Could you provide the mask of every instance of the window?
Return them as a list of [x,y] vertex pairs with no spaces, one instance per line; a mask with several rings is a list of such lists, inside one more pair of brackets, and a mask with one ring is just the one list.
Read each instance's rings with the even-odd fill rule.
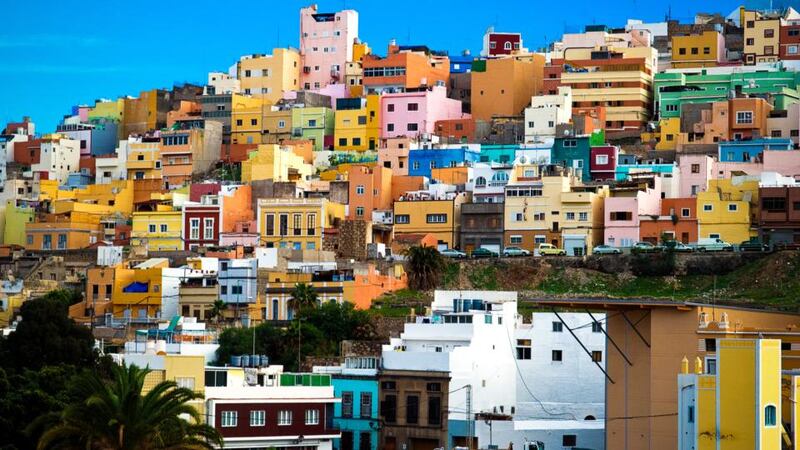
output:
[[238,411],[221,411],[221,427],[236,427],[238,424]]
[[359,195],[363,195],[365,191],[365,189],[364,185],[357,185],[356,188],[356,194]]
[[704,55],[710,55],[710,47],[704,47],[703,52]]
[[602,351],[592,351],[591,353],[591,357],[593,362],[602,362]]
[[359,413],[360,418],[372,418],[372,394],[369,392],[362,392],[360,396],[360,415]]
[[267,214],[266,217],[266,235],[271,236],[275,234],[274,223],[274,214]]
[[234,285],[236,286],[231,286],[231,293],[234,295],[240,295],[243,293],[243,289],[241,285]]
[[525,220],[525,218],[524,213],[515,213],[515,217],[514,218],[516,222],[520,222]]
[[419,395],[406,395],[406,424],[417,424],[419,421]]
[[769,427],[776,426],[777,422],[777,411],[776,406],[772,405],[766,405],[764,415],[764,420],[765,426]]
[[579,212],[579,221],[588,221],[588,212]]
[[577,140],[573,139],[567,139],[563,140],[563,147],[566,148],[572,148],[577,147]]
[[[387,423],[396,423],[397,411],[397,399],[396,395],[385,395],[383,402],[381,404],[381,415]],[[395,383],[393,382],[385,382],[382,384],[386,385],[386,383]],[[382,386],[382,389],[386,389],[386,388]]]
[[360,206],[356,207],[356,216],[361,217],[363,217],[364,213],[364,208]]
[[568,212],[564,214],[566,215],[565,216],[566,220],[575,220],[575,213],[573,212]]
[[505,42],[504,45],[504,49],[507,50],[511,50],[512,48],[512,46],[511,42]]
[[365,116],[358,116],[357,121],[359,125],[366,125],[367,123],[367,117]]
[[575,435],[563,435],[562,438],[562,446],[565,447],[573,447],[577,446],[577,436]]
[[678,110],[678,105],[676,104],[666,104],[665,106],[665,110],[668,112],[677,112]]
[[736,123],[739,124],[752,124],[753,122],[753,112],[751,111],[738,111],[736,117]]
[[[789,45],[787,48],[787,54],[793,54],[793,55],[798,53],[798,45]],[[800,30],[790,30],[790,32],[795,31],[800,31]]]
[[278,425],[281,426],[288,426],[292,424],[292,411],[286,410],[281,410],[278,414]]
[[782,137],[782,130],[778,129],[776,130],[771,130],[771,137],[775,138],[779,138]]
[[387,104],[387,111],[390,112],[394,112],[395,110],[395,105],[393,104]]
[[531,360],[531,354],[532,348],[530,339],[518,339],[517,342],[516,352],[518,360]]
[[285,122],[284,120],[280,120],[279,122],[278,120],[278,128],[285,128]]
[[595,159],[595,163],[598,165],[604,165],[608,164],[609,159],[608,155],[596,155]]
[[595,322],[592,322],[592,332],[595,333],[600,333],[603,331],[602,328],[602,324],[599,322]]
[[764,37],[767,38],[773,38],[774,36],[774,29],[765,29],[764,32]]
[[692,164],[691,167],[691,173],[700,173],[700,164]]
[[441,398],[437,396],[430,396],[428,399],[428,425],[441,425]]
[[176,377],[175,380],[176,383],[179,388],[185,388],[190,390],[194,390],[195,388],[195,378],[193,377]]
[[319,424],[319,410],[317,409],[309,409],[305,411],[305,424],[308,425],[315,425]]
[[347,145],[347,138],[340,138],[338,142],[339,142],[339,146],[342,147]]
[[553,321],[552,324],[552,331],[555,332],[563,332],[563,323],[559,321]]
[[686,48],[679,48],[679,55],[686,55]]
[[409,224],[410,222],[410,216],[406,214],[401,214],[403,215],[396,215],[395,218],[395,223],[400,224]]
[[716,352],[716,339],[712,338],[706,338],[704,341],[705,347],[705,351],[708,352]]
[[352,418],[353,414],[353,392],[346,391],[348,392],[342,392],[342,418]]
[[746,45],[752,46],[753,44],[754,46],[754,38],[747,38],[746,41]]
[[698,48],[694,47],[696,48],[691,48],[691,54],[693,55],[697,55],[699,52]]
[[513,244],[521,244],[522,242],[522,236],[520,235],[511,235],[510,238],[510,243]]
[[560,350],[553,350],[552,353],[552,357],[551,357],[553,362],[561,362],[563,359],[563,352]]
[[772,46],[765,46],[764,49],[764,54],[767,55],[773,55],[774,53],[774,47]]
[[65,234],[59,234],[58,237],[57,248],[63,250],[67,248],[67,235]]
[[387,131],[389,132],[393,132],[394,130],[394,124],[392,123],[388,123],[387,126]]
[[704,367],[705,365],[705,373],[708,374],[712,375],[716,375],[717,372],[716,367],[716,358],[710,357],[712,358],[706,357]]
[[307,225],[306,223],[307,231],[307,235],[312,236],[316,235],[316,215],[314,214],[308,214],[307,217]]
[[157,228],[155,224],[150,224],[148,227],[149,232],[151,233],[155,233]]
[[763,197],[762,200],[762,209],[769,211],[785,211],[786,207],[786,202],[785,198],[781,197]]
[[734,212],[738,211],[738,205],[736,204],[730,203],[732,204],[728,204],[728,211],[730,212]]
[[428,214],[426,218],[426,222],[429,223],[447,223],[447,215],[445,214]]
[[713,205],[711,204],[704,204],[703,207],[703,211],[705,212],[709,212],[713,211]]
[[215,222],[213,218],[205,218],[204,221],[204,239],[209,240],[213,239],[214,237],[214,222]]
[[417,111],[419,110],[419,106],[418,103],[409,103],[407,106],[407,110],[410,111]]
[[628,211],[619,211],[613,212],[613,210],[610,214],[610,220],[613,221],[628,221],[632,220],[632,212]]
[[416,123],[408,123],[407,126],[407,131],[418,131],[418,124]]
[[251,410],[250,413],[250,427],[259,426],[265,426],[265,410]]
[[50,235],[43,235],[43,239],[42,248],[44,250],[50,250],[52,247],[52,236]]
[[486,180],[483,176],[476,178],[475,182],[475,186],[483,187],[486,186]]
[[681,217],[687,218],[685,217],[690,217],[690,208],[682,208],[681,211]]
[[160,232],[164,233],[167,232],[168,229],[167,224],[161,224],[160,227]]

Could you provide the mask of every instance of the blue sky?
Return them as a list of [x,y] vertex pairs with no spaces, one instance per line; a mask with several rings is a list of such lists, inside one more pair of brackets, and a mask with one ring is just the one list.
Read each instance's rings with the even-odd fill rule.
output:
[[[187,81],[203,83],[209,70],[226,70],[242,54],[270,52],[276,46],[298,46],[298,11],[312,1],[268,0],[254,2],[115,0],[72,2],[49,0],[32,0],[25,2],[10,2],[3,6],[4,25],[0,28],[0,100],[0,123],[30,115],[37,124],[37,132],[49,132],[74,104],[91,104],[96,98],[114,98],[121,95],[137,95],[139,91]],[[483,32],[491,25],[502,31],[521,31],[526,47],[536,48],[559,37],[565,31],[579,31],[583,25],[592,23],[620,26],[630,17],[654,22],[663,20],[670,6],[673,18],[688,22],[696,12],[730,12],[742,2],[727,0],[708,1],[580,0],[545,2],[538,0],[503,0],[495,2],[470,0],[437,2],[413,0],[387,2],[376,0],[333,0],[318,3],[321,11],[333,11],[345,8],[356,9],[360,15],[360,37],[378,53],[384,54],[389,39],[396,38],[400,44],[424,44],[434,49],[457,53],[468,48],[475,54],[479,53]]]

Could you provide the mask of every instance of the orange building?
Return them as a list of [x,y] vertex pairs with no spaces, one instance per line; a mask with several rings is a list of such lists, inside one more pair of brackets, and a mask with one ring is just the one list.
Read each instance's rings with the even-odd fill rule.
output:
[[664,238],[677,240],[685,244],[697,242],[698,236],[698,223],[696,211],[697,198],[672,198],[661,200],[661,210],[659,216],[640,216],[640,234],[641,240],[653,243],[659,243]]
[[221,145],[221,124],[212,121],[208,123],[206,129],[201,128],[181,129],[165,131],[161,133],[161,144],[162,176],[164,184],[168,189],[182,186],[190,183],[192,179],[192,174],[203,172],[219,160]]
[[168,112],[166,118],[166,124],[167,128],[171,128],[177,121],[198,120],[203,120],[202,115],[202,108],[200,103],[193,102],[189,101],[181,100],[178,105],[177,109]]
[[411,47],[405,50],[393,43],[388,46],[387,56],[383,58],[370,54],[364,56],[362,61],[363,73],[363,83],[367,93],[376,93],[389,89],[400,92],[425,86],[446,85],[449,81],[449,58],[445,56],[433,56],[426,47]]
[[530,103],[530,98],[542,88],[545,59],[542,54],[531,54],[504,58],[484,60],[478,60],[473,63],[471,82],[471,114],[474,119],[486,121],[495,116],[519,116]]
[[444,168],[437,168],[431,169],[431,179],[442,183],[458,185],[459,184],[466,184],[469,180],[469,167],[448,167]]
[[767,137],[767,120],[773,108],[765,99],[759,98],[735,98],[730,101],[729,127],[730,131],[730,137],[734,140],[739,140],[757,137]]
[[572,123],[576,126],[575,132],[580,135],[591,134],[597,130],[605,130],[606,124],[606,110],[605,106],[595,106],[593,107],[584,107],[572,108]]
[[370,308],[372,301],[386,293],[406,288],[407,286],[407,277],[401,264],[389,268],[390,273],[384,274],[377,270],[374,265],[370,264],[364,270],[354,269],[354,280],[352,284],[346,284],[344,287],[344,297],[354,304],[355,308],[366,310]]
[[88,248],[103,239],[103,229],[99,220],[99,216],[83,212],[73,212],[69,214],[48,214],[42,221],[26,223],[26,249],[44,251],[69,250]]
[[394,175],[391,180],[391,193],[392,199],[394,202],[407,192],[416,191],[425,189],[425,177],[421,176],[412,176],[406,175],[402,176]]
[[392,209],[392,170],[378,166],[351,165],[348,169],[349,191],[349,210],[347,218],[372,221],[372,211]]
[[472,118],[460,118],[458,119],[439,120],[435,122],[434,133],[437,136],[443,141],[447,143],[468,143],[475,142],[475,120]]
[[255,216],[252,206],[252,189],[250,185],[240,185],[229,191],[229,193],[223,193],[222,198],[222,225],[221,232],[227,233],[236,231],[237,224],[253,221]]
[[86,288],[84,301],[71,306],[69,310],[69,316],[74,320],[82,322],[88,322],[93,317],[101,317],[107,312],[112,312],[111,301],[114,285],[114,281],[115,267],[96,267],[87,269]]

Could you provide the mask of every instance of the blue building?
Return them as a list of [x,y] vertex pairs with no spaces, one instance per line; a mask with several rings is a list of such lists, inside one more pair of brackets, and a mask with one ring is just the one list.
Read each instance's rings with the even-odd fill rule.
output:
[[763,138],[759,139],[747,140],[728,141],[719,143],[719,153],[718,158],[720,162],[751,162],[753,159],[758,158],[762,155],[764,150],[769,150],[788,151],[793,149],[793,144],[791,139],[785,138]]
[[575,169],[576,174],[580,173],[582,181],[590,181],[591,177],[590,170],[590,136],[571,136],[569,137],[558,137],[554,141],[551,160],[551,164],[562,166]]
[[334,404],[334,426],[340,430],[342,437],[334,442],[334,448],[338,450],[378,450],[379,415],[378,406],[378,380],[377,375],[378,357],[346,357],[344,365],[336,367],[318,367],[314,371],[323,371],[332,374],[332,381],[335,397],[340,398],[342,402]]
[[219,298],[231,307],[237,310],[243,310],[239,316],[244,323],[248,319],[247,314],[249,305],[256,302],[257,296],[257,280],[258,262],[256,258],[250,258],[246,259],[238,259],[220,260],[219,265],[218,277],[219,289]]
[[472,64],[474,58],[470,55],[462,55],[455,56],[449,56],[450,66],[450,74],[462,73],[466,73],[471,72]]
[[409,175],[431,177],[431,169],[437,168],[456,167],[462,165],[470,165],[480,160],[480,151],[465,145],[466,146],[455,146],[448,148],[420,149],[414,149],[409,151]]
[[118,143],[118,136],[119,126],[118,122],[106,119],[95,119],[90,122],[94,126],[91,131],[91,154],[95,156],[112,154],[116,151],[116,147]]
[[85,189],[87,185],[92,184],[94,178],[88,170],[89,169],[81,169],[81,172],[73,172],[68,174],[68,177],[64,185],[58,187],[60,190],[64,190]]

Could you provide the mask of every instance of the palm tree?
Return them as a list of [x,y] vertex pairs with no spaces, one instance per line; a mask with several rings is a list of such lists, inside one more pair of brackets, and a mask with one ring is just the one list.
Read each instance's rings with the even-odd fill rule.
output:
[[297,283],[291,293],[291,297],[288,301],[289,308],[296,312],[319,306],[319,300],[315,289],[312,285],[305,283]]
[[421,290],[427,290],[434,289],[438,284],[445,265],[444,259],[436,248],[428,246],[412,246],[405,251],[405,255],[408,261],[409,278],[409,285],[412,289]]
[[54,414],[52,425],[41,437],[37,449],[66,448],[103,449],[209,449],[223,446],[222,437],[217,430],[203,422],[200,414],[189,402],[204,397],[187,388],[181,388],[173,381],[162,381],[145,394],[141,391],[149,370],[133,366],[119,366],[114,364],[111,369],[111,381],[101,379],[96,373],[88,372],[77,379],[76,388],[80,400],[66,406],[62,412]]
[[212,307],[208,314],[208,319],[215,319],[217,325],[219,325],[219,321],[222,317],[225,310],[227,310],[228,304],[220,299],[216,299],[213,303]]

